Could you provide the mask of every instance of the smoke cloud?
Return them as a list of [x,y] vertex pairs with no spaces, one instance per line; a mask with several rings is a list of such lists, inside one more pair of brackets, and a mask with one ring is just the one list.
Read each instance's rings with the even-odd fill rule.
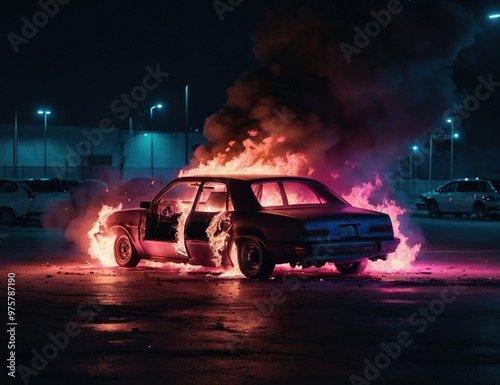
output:
[[[243,151],[242,141],[250,137],[257,143],[270,136],[282,137],[270,157],[288,152],[301,152],[306,154],[318,178],[337,175],[339,180],[349,180],[349,185],[373,178],[375,173],[383,174],[389,169],[397,169],[398,155],[405,155],[408,142],[431,130],[442,122],[443,114],[454,101],[453,68],[462,52],[473,44],[478,28],[473,17],[460,5],[450,0],[408,1],[337,1],[275,1],[253,37],[255,55],[263,65],[260,69],[246,72],[229,88],[226,107],[206,119],[203,132],[212,145],[199,147],[194,154],[201,163],[222,152],[227,152],[227,160]],[[357,31],[365,31],[370,22],[371,27],[368,45],[361,48],[355,45]],[[374,14],[386,15],[395,5],[400,12],[392,14],[376,27]],[[347,61],[341,43],[351,44],[357,51]]]

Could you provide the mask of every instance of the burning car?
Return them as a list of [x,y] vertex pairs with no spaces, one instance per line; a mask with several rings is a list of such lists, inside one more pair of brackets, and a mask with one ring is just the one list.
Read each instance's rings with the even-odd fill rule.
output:
[[323,184],[315,180],[301,177],[248,175],[244,176],[190,176],[177,178],[160,191],[152,201],[141,202],[140,208],[115,211],[102,219],[96,237],[100,239],[116,234],[113,250],[116,262],[123,267],[134,267],[143,259],[185,263],[208,266],[237,266],[247,278],[267,278],[271,276],[276,264],[288,263],[292,266],[320,267],[331,261],[342,274],[358,274],[364,271],[368,260],[385,260],[389,254],[395,251],[400,242],[394,235],[391,219],[387,214],[354,207]]

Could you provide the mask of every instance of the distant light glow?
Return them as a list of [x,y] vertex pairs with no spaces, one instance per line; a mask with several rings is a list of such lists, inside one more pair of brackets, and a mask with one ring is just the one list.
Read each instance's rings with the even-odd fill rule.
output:
[[491,14],[489,17],[489,19],[495,19],[500,18],[500,14],[496,13],[498,14]]
[[156,107],[161,109],[163,107],[162,104],[158,104]]
[[418,146],[415,145],[411,148],[415,151],[419,150],[418,149]]
[[459,138],[460,134],[459,136],[459,133],[454,133],[454,138]]
[[452,119],[447,119],[448,124],[449,123],[452,123]]

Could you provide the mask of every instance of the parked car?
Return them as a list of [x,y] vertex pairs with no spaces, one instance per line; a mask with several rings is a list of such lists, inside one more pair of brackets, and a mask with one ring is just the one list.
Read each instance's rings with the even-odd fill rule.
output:
[[35,202],[35,195],[25,183],[17,179],[0,179],[0,224],[5,225],[13,225],[17,218],[27,218]]
[[36,201],[29,215],[30,218],[40,218],[43,225],[53,227],[65,227],[71,219],[77,217],[77,210],[79,202],[77,192],[82,190],[83,186],[77,181],[53,178],[31,178],[23,180],[36,195]]
[[477,178],[464,178],[450,181],[443,186],[438,187],[436,190],[421,194],[416,204],[417,208],[421,210],[427,210],[430,217],[440,217],[444,214],[449,214],[459,216],[464,215],[473,216],[478,219],[484,219],[488,216],[496,216],[500,214],[500,195],[489,180]]
[[56,209],[61,202],[71,202],[71,196],[67,185],[63,181],[58,179],[38,178],[24,179],[24,181],[36,195],[37,199],[35,204],[31,211],[31,215],[34,216],[40,215],[46,212],[52,211]]
[[141,259],[149,259],[178,262],[209,266],[232,266],[238,264],[242,273],[248,278],[268,278],[272,274],[276,264],[288,263],[292,266],[319,267],[332,261],[341,273],[358,274],[364,270],[368,260],[385,260],[388,254],[393,253],[401,241],[394,236],[390,217],[386,214],[353,207],[330,189],[316,180],[305,178],[281,176],[233,176],[227,177],[195,176],[174,179],[151,200],[140,203],[140,208],[130,209],[113,212],[101,221],[97,240],[115,233],[114,254],[116,262],[123,267],[135,267]]

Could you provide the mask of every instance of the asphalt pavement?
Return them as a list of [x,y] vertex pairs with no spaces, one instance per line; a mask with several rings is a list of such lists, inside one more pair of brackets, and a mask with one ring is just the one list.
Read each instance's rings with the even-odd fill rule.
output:
[[357,384],[461,384],[500,385],[500,239],[500,222],[413,217],[408,219],[412,237],[422,242],[420,253],[411,270],[400,272],[369,272],[357,277],[342,276],[331,267],[304,270],[280,267],[270,280],[249,280],[236,273],[172,264],[141,263],[136,270],[102,266],[66,239],[62,230],[40,228],[35,223],[26,227],[0,228],[0,272],[4,304],[13,297],[13,321],[6,319],[5,359],[15,357],[14,371],[5,366],[2,384]]

